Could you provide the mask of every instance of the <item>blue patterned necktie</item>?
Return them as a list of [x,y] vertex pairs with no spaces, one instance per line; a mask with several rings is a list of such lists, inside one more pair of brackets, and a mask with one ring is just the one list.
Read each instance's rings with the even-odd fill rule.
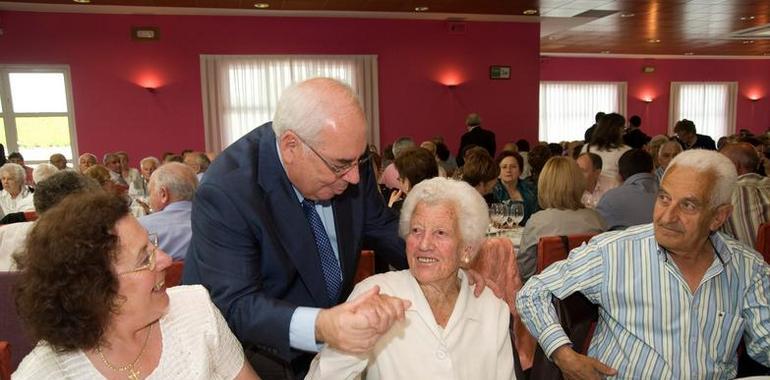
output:
[[306,199],[302,201],[303,211],[311,226],[320,258],[321,267],[326,285],[327,294],[331,303],[334,304],[338,301],[342,278],[339,262],[335,255],[330,241],[320,217],[313,202]]

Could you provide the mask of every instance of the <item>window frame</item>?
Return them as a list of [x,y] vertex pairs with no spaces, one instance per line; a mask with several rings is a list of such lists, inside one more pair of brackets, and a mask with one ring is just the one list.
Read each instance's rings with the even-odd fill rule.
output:
[[[12,152],[19,152],[18,137],[16,122],[17,117],[67,117],[70,141],[70,147],[73,163],[78,157],[77,136],[75,122],[75,114],[72,90],[72,84],[69,65],[31,65],[9,64],[0,64],[0,102],[2,109],[0,116],[3,120],[6,142],[5,147],[6,155]],[[63,74],[64,80],[65,98],[68,112],[22,112],[18,113],[13,110],[12,98],[9,73],[52,73]],[[28,160],[25,156],[25,164],[32,165],[48,162],[48,160]]]
[[677,121],[687,117],[679,115],[681,107],[679,100],[682,85],[726,85],[726,93],[727,102],[726,106],[727,110],[727,114],[726,118],[727,122],[726,128],[722,136],[713,136],[702,129],[698,128],[699,121],[695,118],[687,118],[694,122],[698,133],[707,135],[716,141],[723,136],[729,136],[736,133],[736,129],[738,90],[738,81],[673,81],[670,83],[669,120],[667,133],[674,136],[674,127]]

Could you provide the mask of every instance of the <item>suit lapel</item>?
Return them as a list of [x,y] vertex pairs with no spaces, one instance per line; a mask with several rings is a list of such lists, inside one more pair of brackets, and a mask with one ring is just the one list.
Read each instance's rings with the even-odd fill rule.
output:
[[260,143],[258,183],[265,191],[265,206],[268,210],[275,230],[274,243],[282,248],[293,263],[308,291],[312,296],[317,306],[326,307],[330,306],[322,273],[320,260],[312,231],[299,202],[278,157],[275,136],[271,131],[271,138],[261,139]]

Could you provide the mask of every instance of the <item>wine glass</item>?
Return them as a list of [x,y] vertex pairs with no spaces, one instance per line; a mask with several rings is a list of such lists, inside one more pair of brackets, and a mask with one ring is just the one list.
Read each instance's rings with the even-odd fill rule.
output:
[[506,215],[505,214],[505,208],[503,204],[499,203],[496,203],[491,205],[489,209],[490,217],[493,227],[497,228],[501,228],[505,220]]
[[510,213],[510,217],[513,224],[511,227],[515,226],[519,226],[524,217],[524,207],[522,203],[512,203],[509,209]]

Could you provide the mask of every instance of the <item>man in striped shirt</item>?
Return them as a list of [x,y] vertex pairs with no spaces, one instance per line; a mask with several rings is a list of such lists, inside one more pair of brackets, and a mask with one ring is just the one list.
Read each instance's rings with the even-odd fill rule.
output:
[[760,224],[768,222],[770,218],[770,179],[756,173],[760,163],[760,157],[756,150],[750,143],[732,143],[725,146],[719,151],[729,158],[735,165],[738,175],[736,186],[732,194],[733,213],[723,226],[722,231],[748,245],[754,247]]
[[[730,197],[737,175],[733,164],[720,153],[693,149],[680,154],[672,162],[662,181],[655,204],[652,224],[637,226],[624,231],[605,233],[594,238],[586,245],[572,251],[568,259],[554,264],[542,273],[531,278],[518,295],[517,307],[527,327],[538,340],[544,351],[560,367],[566,378],[597,379],[611,374],[621,378],[664,379],[714,379],[733,378],[736,374],[738,344],[743,337],[748,355],[766,366],[770,363],[770,268],[755,251],[717,231],[731,213]],[[578,291],[599,306],[599,320],[587,356],[576,353],[560,325],[551,302],[552,296],[562,299]]]

